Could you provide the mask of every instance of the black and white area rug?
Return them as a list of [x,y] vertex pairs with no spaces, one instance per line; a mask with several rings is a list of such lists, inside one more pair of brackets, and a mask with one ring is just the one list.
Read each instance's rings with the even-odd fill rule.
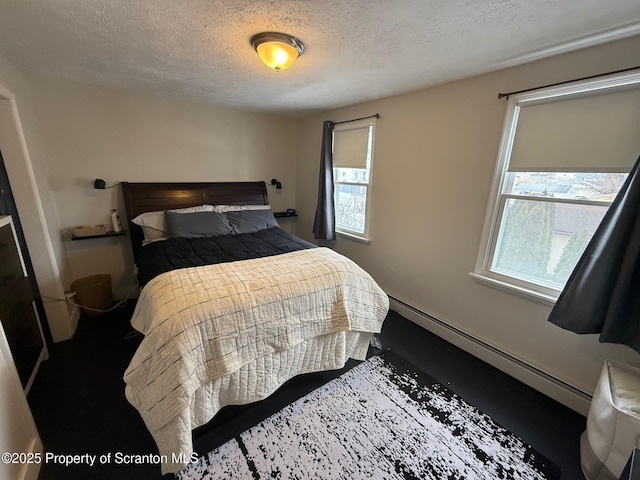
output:
[[561,469],[457,395],[413,367],[390,350],[379,356],[371,358],[302,398],[188,466],[177,476],[181,480],[222,479],[458,479],[559,479]]

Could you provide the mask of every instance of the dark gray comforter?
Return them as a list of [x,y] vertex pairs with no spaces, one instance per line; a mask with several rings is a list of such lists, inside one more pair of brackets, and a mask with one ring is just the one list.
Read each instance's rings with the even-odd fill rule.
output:
[[158,274],[177,269],[214,264],[276,255],[316,247],[312,244],[290,234],[280,228],[268,228],[252,233],[196,238],[173,238],[148,244],[140,249],[136,261],[139,270],[138,278],[141,288]]

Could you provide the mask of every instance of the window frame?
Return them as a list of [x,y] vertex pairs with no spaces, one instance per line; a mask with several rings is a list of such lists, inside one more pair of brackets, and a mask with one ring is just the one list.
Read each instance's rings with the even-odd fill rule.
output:
[[[491,270],[498,240],[506,198],[514,195],[506,192],[509,176],[508,168],[520,111],[524,106],[565,100],[583,95],[592,95],[612,93],[624,89],[640,88],[640,70],[632,70],[626,72],[614,74],[538,89],[509,96],[507,103],[504,123],[484,224],[474,271],[469,274],[473,279],[497,288],[548,304],[553,305],[560,294],[559,290],[524,281],[515,277],[499,274]],[[571,203],[600,204],[609,204],[602,202],[571,200]],[[518,199],[540,198],[523,195],[516,195]],[[558,203],[560,199],[553,200]]]
[[[369,244],[371,240],[370,235],[373,174],[373,167],[376,121],[374,117],[336,125],[333,130],[332,141],[332,149],[336,132],[361,128],[369,128],[368,143],[368,156],[367,160],[368,182],[342,182],[337,180],[335,174],[337,168],[349,168],[347,167],[333,167],[334,199],[334,205],[337,205],[337,199],[338,185],[355,186],[364,186],[366,190],[364,233],[360,233],[355,231],[339,227],[336,222],[335,232],[337,236],[343,237],[363,243]],[[337,217],[337,207],[335,210]]]

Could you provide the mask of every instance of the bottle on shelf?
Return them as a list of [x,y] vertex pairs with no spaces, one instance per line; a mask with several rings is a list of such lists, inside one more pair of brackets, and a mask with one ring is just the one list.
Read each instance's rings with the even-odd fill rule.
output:
[[117,212],[117,209],[112,209],[111,212],[111,218],[113,226],[113,232],[116,233],[121,232],[122,228],[121,225],[120,218]]

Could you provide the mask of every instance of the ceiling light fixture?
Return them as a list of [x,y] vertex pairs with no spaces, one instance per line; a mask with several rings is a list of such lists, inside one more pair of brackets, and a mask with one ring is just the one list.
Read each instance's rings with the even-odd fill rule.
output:
[[251,45],[258,54],[261,60],[268,66],[278,71],[285,69],[291,66],[299,56],[303,53],[305,48],[303,43],[299,39],[287,34],[275,32],[263,32],[253,36],[250,41]]

